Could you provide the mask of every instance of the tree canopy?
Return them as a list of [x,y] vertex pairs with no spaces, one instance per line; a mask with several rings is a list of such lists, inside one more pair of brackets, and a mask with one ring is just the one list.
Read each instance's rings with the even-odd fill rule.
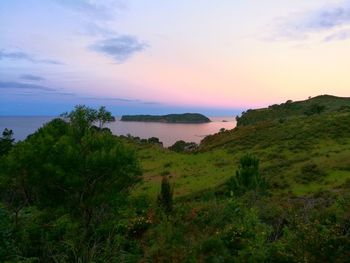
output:
[[[21,223],[24,219],[21,211],[36,207],[41,214],[46,214],[46,222],[68,216],[72,222],[78,226],[83,234],[81,242],[89,242],[96,225],[104,225],[116,212],[120,203],[133,185],[140,180],[141,171],[134,151],[128,147],[117,137],[107,130],[100,130],[92,129],[93,122],[98,118],[95,110],[84,106],[77,106],[73,111],[66,115],[68,119],[55,119],[45,125],[22,142],[17,143],[7,155],[2,163],[3,168],[0,175],[1,202],[14,214],[16,228],[20,229]],[[102,114],[104,121],[109,120],[103,116],[111,115],[104,108]],[[89,247],[89,243],[85,243],[85,247]],[[44,230],[42,234],[48,235]],[[11,137],[7,136],[7,141]],[[40,239],[45,239],[43,235]]]

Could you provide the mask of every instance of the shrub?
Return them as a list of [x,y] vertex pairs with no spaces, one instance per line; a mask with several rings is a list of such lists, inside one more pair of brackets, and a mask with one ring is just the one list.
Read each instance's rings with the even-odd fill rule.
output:
[[317,114],[320,114],[326,110],[326,107],[323,105],[317,104],[319,103],[314,103],[316,104],[311,104],[306,110],[304,113],[305,115],[309,116]]
[[301,167],[300,172],[300,173],[297,177],[297,181],[301,182],[302,183],[309,183],[313,181],[317,181],[322,179],[326,174],[323,170],[319,168],[317,164],[313,163],[309,162],[311,163],[307,163]]
[[171,146],[170,145],[169,149],[176,152],[190,152],[194,151],[198,149],[198,145],[197,144],[193,142],[189,142],[189,143],[182,140],[180,140],[176,142]]
[[158,197],[158,203],[165,211],[165,212],[169,213],[172,211],[173,207],[173,189],[170,184],[169,180],[167,176],[165,176],[162,178],[161,187],[161,191]]
[[13,131],[6,128],[5,128],[3,132],[2,133],[2,137],[0,137],[0,156],[4,155],[8,153],[12,147],[14,142],[13,135]]
[[260,192],[266,190],[266,184],[265,179],[261,177],[259,170],[259,160],[253,156],[248,154],[248,155],[243,156],[240,160],[239,168],[236,172],[236,176],[231,178],[229,181],[230,190],[237,194],[241,194],[247,191],[252,190],[258,191]]

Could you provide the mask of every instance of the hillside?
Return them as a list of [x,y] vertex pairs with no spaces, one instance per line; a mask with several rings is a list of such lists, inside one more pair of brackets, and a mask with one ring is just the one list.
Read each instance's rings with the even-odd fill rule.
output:
[[301,116],[317,114],[323,112],[331,112],[344,110],[350,107],[350,98],[346,98],[333,96],[329,95],[321,95],[307,100],[294,102],[290,101],[284,102],[286,103],[272,105],[267,108],[258,109],[252,110],[248,110],[241,115],[243,116],[237,117],[237,126],[249,125],[264,121],[270,121],[275,120],[282,121],[288,118],[299,117]]
[[182,114],[178,114],[158,115],[126,115],[122,116],[121,121],[128,121],[147,122],[154,122],[175,123],[206,123],[210,122],[210,119],[205,116],[201,114],[195,113],[186,113]]
[[[0,214],[0,245],[4,243],[4,250],[0,249],[0,261],[19,262],[38,260],[43,262],[250,262],[348,262],[350,255],[350,109],[325,110],[316,114],[288,116],[282,120],[265,119],[254,124],[244,125],[206,137],[201,143],[198,151],[192,153],[176,152],[162,146],[155,140],[138,140],[130,136],[113,136],[108,129],[98,129],[93,126],[79,129],[82,122],[54,120],[20,143],[12,145],[10,133],[4,133],[0,143],[9,146],[7,155],[0,157]],[[164,196],[164,188],[168,189],[168,200]],[[340,106],[325,105],[330,109]],[[76,117],[74,110],[70,115]]]
[[[163,177],[168,176],[174,187],[175,201],[175,210],[169,221],[149,227],[141,240],[149,245],[145,250],[146,255],[159,262],[185,262],[190,257],[195,262],[345,262],[349,255],[346,251],[349,247],[349,230],[342,232],[349,219],[350,197],[348,193],[350,185],[350,111],[330,111],[314,115],[289,118],[282,122],[269,120],[253,125],[242,126],[207,137],[201,143],[199,152],[193,154],[173,152],[155,145],[136,145],[144,172],[144,182],[135,188],[134,196],[150,196],[154,201],[160,191],[160,184]],[[251,154],[259,158],[261,175],[265,178],[269,186],[268,194],[264,196],[252,191],[237,197],[230,192],[228,183],[240,166],[240,159],[247,154]],[[154,253],[154,238],[159,245]],[[217,261],[210,261],[215,258],[222,258]]]
[[[268,121],[253,125],[244,126],[205,137],[200,144],[199,152],[195,154],[177,153],[155,146],[139,146],[139,152],[145,172],[145,180],[142,186],[142,190],[155,195],[163,174],[170,174],[176,183],[175,194],[180,196],[195,192],[217,187],[234,174],[239,158],[246,153],[251,153],[259,157],[264,174],[274,183],[276,191],[283,191],[287,189],[296,194],[312,192],[322,188],[336,187],[350,177],[350,127],[350,112],[344,112],[326,113],[319,115],[289,119],[282,123],[278,122]],[[298,178],[301,167],[311,161],[327,172],[328,176],[325,181],[317,181],[304,185]],[[332,181],[332,184],[324,184],[328,179]]]

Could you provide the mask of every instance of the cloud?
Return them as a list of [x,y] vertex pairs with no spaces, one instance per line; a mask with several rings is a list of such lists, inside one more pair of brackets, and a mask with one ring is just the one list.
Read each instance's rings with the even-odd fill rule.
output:
[[350,29],[345,29],[347,30],[342,30],[331,34],[324,38],[324,42],[339,41],[350,39]]
[[4,59],[19,60],[23,60],[28,61],[34,63],[39,63],[57,65],[63,65],[63,63],[59,61],[51,59],[45,59],[37,58],[34,56],[30,54],[20,51],[13,52],[9,52],[2,50],[0,50],[0,60]]
[[0,81],[0,94],[28,96],[40,96],[38,95],[53,96],[51,95],[58,96],[72,97],[79,101],[93,101],[101,103],[106,103],[121,102],[125,105],[124,103],[135,105],[136,104],[145,104],[156,105],[161,103],[139,100],[141,99],[132,99],[116,97],[89,97],[59,89],[49,87],[30,83]]
[[125,1],[119,0],[91,1],[93,0],[56,0],[56,2],[62,6],[70,9],[79,14],[82,14],[86,18],[104,21],[113,19],[117,11],[126,7]]
[[[14,95],[29,96],[55,96],[56,99],[58,95],[59,96],[65,96],[78,98],[76,94],[75,93],[67,92],[61,89],[58,89],[45,86],[28,83],[14,82],[10,82],[0,81],[0,90],[0,94]],[[2,94],[1,92],[2,90],[3,92]]]
[[152,101],[145,101],[138,99],[128,99],[124,98],[108,97],[80,97],[83,99],[93,100],[100,101],[117,102],[134,103],[148,105],[162,105],[161,103]]
[[140,100],[136,99],[117,98],[109,97],[83,97],[81,98],[92,100],[98,100],[111,101],[128,102],[141,102]]
[[325,41],[340,40],[348,39],[343,33],[332,36],[334,30],[341,28],[350,26],[350,0],[339,2],[328,5],[312,10],[308,10],[303,12],[295,13],[287,17],[276,19],[276,26],[273,38],[276,39],[305,40],[315,33],[328,33],[329,35]]
[[89,47],[94,51],[99,52],[106,55],[111,57],[119,63],[125,62],[129,58],[134,54],[143,50],[149,46],[145,43],[139,41],[136,37],[128,35],[122,35],[112,38],[108,38],[97,42]]
[[4,82],[0,81],[0,89],[4,90],[10,90],[14,89],[27,90],[46,91],[57,91],[56,89],[50,88],[45,86],[33,84],[24,83],[14,82]]
[[151,102],[143,102],[143,104],[150,105],[161,105],[163,104],[159,102],[155,102],[149,101]]
[[29,74],[28,74],[24,74],[20,76],[20,79],[24,80],[33,81],[41,81],[46,79],[44,78],[43,77]]

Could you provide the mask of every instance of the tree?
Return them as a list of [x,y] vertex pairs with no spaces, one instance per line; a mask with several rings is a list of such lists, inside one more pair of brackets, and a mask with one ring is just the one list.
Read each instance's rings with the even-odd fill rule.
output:
[[[126,194],[129,188],[140,179],[141,172],[134,151],[125,146],[121,140],[106,131],[97,131],[89,128],[92,124],[96,112],[84,106],[78,106],[67,115],[70,119],[68,123],[61,119],[56,119],[50,122],[15,147],[6,158],[5,177],[7,178],[6,191],[14,197],[10,200],[16,200],[16,207],[34,205],[41,209],[52,209],[66,212],[84,224],[86,231],[94,223],[103,221],[104,215],[108,214],[113,208],[113,203],[122,195]],[[79,141],[75,140],[77,130],[79,134]],[[10,203],[7,198],[4,202]]]
[[259,170],[259,159],[251,155],[248,154],[243,156],[240,160],[238,169],[236,172],[236,176],[231,178],[229,181],[230,189],[237,193],[243,193],[250,190],[265,190],[266,186],[265,180],[261,176]]
[[158,203],[165,211],[165,212],[169,213],[172,211],[173,207],[173,190],[170,184],[169,180],[167,176],[165,176],[162,178],[161,187],[161,191],[158,197]]
[[74,130],[76,134],[79,138],[85,134],[85,133],[92,125],[97,119],[97,112],[96,110],[91,108],[84,105],[77,105],[74,110],[68,113],[66,113],[62,114],[63,117],[68,119],[71,124],[71,126]]
[[13,135],[13,131],[9,129],[5,128],[3,132],[2,131],[2,136],[0,139],[0,156],[7,154],[9,152],[13,145],[14,140]]
[[111,113],[112,112],[106,111],[106,110],[105,106],[102,106],[98,109],[97,114],[97,120],[99,124],[99,128],[102,129],[105,123],[111,122],[115,121],[114,115],[113,117]]

